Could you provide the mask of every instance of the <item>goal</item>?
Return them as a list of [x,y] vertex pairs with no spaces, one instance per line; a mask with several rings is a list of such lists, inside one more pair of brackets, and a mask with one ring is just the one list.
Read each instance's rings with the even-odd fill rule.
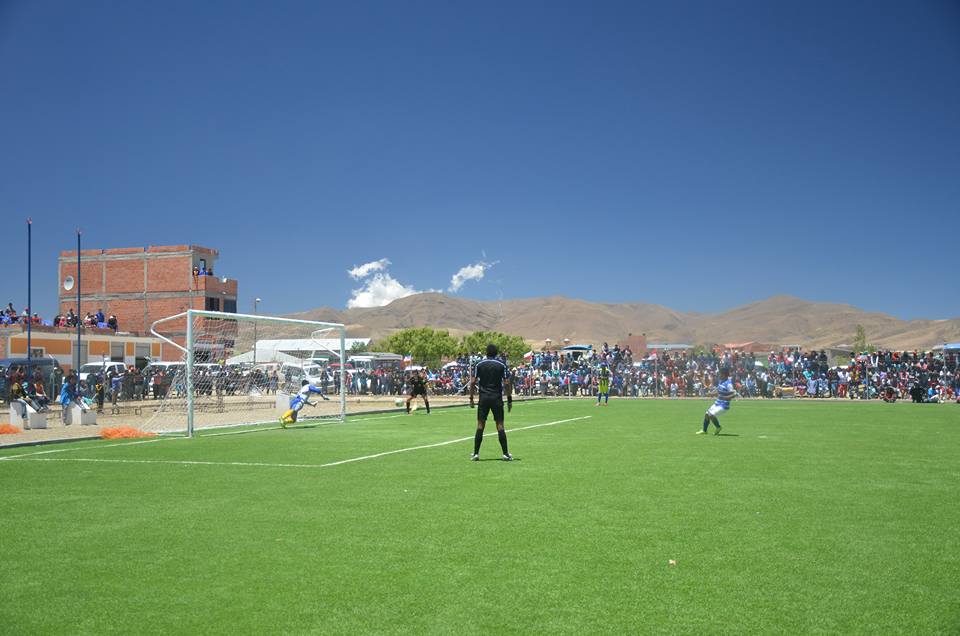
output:
[[306,423],[327,419],[345,420],[346,411],[346,374],[342,372],[345,359],[345,327],[341,324],[275,317],[197,310],[190,310],[154,322],[151,332],[165,343],[164,349],[180,352],[178,361],[154,360],[145,370],[152,394],[159,404],[142,428],[147,432],[193,435],[199,430],[215,428],[253,426],[277,422],[305,381],[321,389],[324,397],[312,393],[314,405],[305,407],[299,412],[298,423]]

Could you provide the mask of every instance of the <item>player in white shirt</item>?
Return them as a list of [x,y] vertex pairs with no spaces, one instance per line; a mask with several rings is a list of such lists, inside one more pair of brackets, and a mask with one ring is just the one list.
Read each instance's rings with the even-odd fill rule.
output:
[[719,435],[721,428],[717,415],[729,409],[731,401],[737,396],[732,382],[729,378],[729,372],[725,369],[720,370],[720,381],[717,387],[718,397],[712,406],[706,411],[703,422],[702,430],[697,431],[697,434],[707,434],[709,426],[711,422],[716,426],[715,434]]
[[291,401],[289,410],[286,411],[280,419],[281,426],[285,429],[288,424],[296,422],[299,411],[306,405],[315,405],[315,403],[309,402],[310,393],[318,394],[324,400],[330,400],[320,388],[303,379],[301,388],[298,393]]

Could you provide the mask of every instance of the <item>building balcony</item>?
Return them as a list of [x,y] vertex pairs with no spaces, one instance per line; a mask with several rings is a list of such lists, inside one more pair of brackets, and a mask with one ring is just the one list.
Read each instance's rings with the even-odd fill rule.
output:
[[203,292],[208,296],[230,296],[236,298],[238,282],[234,279],[228,279],[217,276],[198,276],[194,278],[195,290]]

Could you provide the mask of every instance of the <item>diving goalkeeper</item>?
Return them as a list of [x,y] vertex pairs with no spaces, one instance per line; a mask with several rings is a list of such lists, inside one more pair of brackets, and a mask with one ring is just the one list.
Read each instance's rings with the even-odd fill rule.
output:
[[306,405],[315,406],[315,403],[309,401],[310,393],[316,393],[324,400],[330,400],[320,388],[312,384],[306,380],[302,380],[301,387],[298,393],[291,401],[289,410],[286,411],[280,419],[281,426],[285,429],[288,424],[296,422],[299,411]]

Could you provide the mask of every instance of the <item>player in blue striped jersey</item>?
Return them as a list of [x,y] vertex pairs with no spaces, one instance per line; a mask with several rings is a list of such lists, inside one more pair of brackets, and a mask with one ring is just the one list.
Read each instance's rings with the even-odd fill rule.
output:
[[732,382],[729,377],[729,372],[725,369],[721,369],[720,374],[720,381],[717,387],[718,396],[713,405],[706,411],[703,422],[702,430],[697,431],[697,434],[707,434],[709,425],[712,421],[715,427],[715,434],[719,434],[721,430],[721,426],[717,417],[721,412],[729,410],[731,401],[737,396]]
[[320,388],[312,384],[308,381],[304,379],[301,383],[301,388],[296,396],[293,397],[290,403],[290,408],[281,416],[280,421],[282,428],[286,428],[288,424],[295,423],[299,412],[306,405],[314,406],[315,404],[309,401],[310,393],[318,394],[324,400],[330,400]]

